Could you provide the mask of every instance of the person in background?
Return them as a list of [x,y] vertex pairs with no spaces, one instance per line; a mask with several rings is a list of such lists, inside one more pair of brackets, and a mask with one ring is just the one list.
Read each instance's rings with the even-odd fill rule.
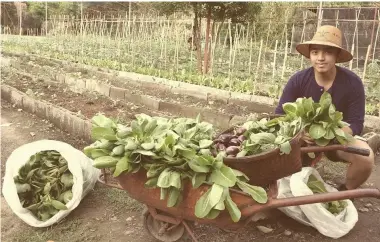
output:
[[[349,163],[345,183],[341,184],[337,190],[348,190],[355,189],[362,185],[369,177],[372,171],[374,164],[374,153],[367,143],[358,137],[362,133],[365,113],[365,92],[362,80],[353,72],[345,68],[337,66],[336,63],[341,63],[350,61],[353,57],[351,53],[342,47],[342,34],[340,30],[333,26],[325,25],[318,28],[312,39],[296,46],[296,50],[301,54],[310,60],[312,66],[296,73],[291,77],[284,88],[283,92],[278,105],[275,111],[276,114],[284,114],[282,105],[287,102],[295,102],[297,98],[310,97],[317,103],[322,95],[325,91],[331,94],[332,102],[338,111],[343,112],[343,121],[347,122],[349,126],[343,128],[343,131],[355,136],[355,141],[349,145],[361,148],[369,149],[371,152],[369,156],[362,156],[342,151],[325,152],[327,159],[334,161],[343,161]],[[304,138],[307,144],[312,145],[315,143],[307,133]]]

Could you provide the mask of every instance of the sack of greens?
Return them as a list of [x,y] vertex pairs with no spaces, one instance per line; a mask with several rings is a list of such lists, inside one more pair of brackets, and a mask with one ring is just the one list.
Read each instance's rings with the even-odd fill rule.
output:
[[100,174],[100,170],[93,168],[93,161],[80,151],[68,144],[59,141],[49,140],[41,140],[26,144],[14,150],[7,160],[2,192],[6,201],[14,213],[25,222],[31,226],[36,227],[47,227],[53,225],[61,220],[77,207],[83,198],[94,186]]

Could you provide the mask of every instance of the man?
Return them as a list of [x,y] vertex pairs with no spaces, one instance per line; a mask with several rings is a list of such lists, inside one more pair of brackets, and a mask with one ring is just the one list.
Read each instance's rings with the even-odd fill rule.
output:
[[[317,103],[325,90],[332,95],[332,101],[338,111],[343,112],[343,120],[351,125],[344,127],[343,131],[355,136],[362,134],[365,112],[365,98],[364,87],[362,81],[356,74],[345,68],[336,66],[335,64],[350,61],[353,57],[350,52],[342,48],[342,34],[340,30],[333,26],[326,25],[318,28],[312,40],[299,44],[296,48],[298,52],[310,60],[312,67],[306,69],[298,72],[290,78],[284,89],[277,108],[275,114],[283,114],[282,105],[287,102],[293,102],[300,97],[312,98]],[[364,183],[370,175],[374,164],[374,153],[366,142],[356,138],[355,141],[350,145],[371,150],[371,154],[367,157],[340,151],[327,152],[325,155],[332,161],[345,161],[350,163],[346,175],[346,179],[345,184],[340,185],[339,190],[346,190],[355,189]],[[307,144],[315,144],[310,136],[306,135],[304,139]]]

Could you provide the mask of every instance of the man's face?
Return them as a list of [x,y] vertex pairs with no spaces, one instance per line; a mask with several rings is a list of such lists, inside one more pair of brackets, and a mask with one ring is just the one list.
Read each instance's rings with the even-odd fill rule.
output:
[[339,49],[338,48],[321,45],[310,45],[310,57],[311,63],[315,70],[316,71],[320,73],[325,73],[331,71],[335,66],[336,61],[339,53]]

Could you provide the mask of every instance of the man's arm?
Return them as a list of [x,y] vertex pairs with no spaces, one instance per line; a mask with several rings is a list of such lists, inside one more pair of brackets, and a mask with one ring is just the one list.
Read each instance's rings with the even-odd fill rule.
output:
[[348,127],[343,128],[343,131],[347,132],[353,135],[360,135],[363,129],[365,113],[365,94],[364,87],[362,83],[359,84],[354,90],[351,95],[347,109],[347,110],[344,114],[344,121],[350,124],[350,126]]
[[289,80],[285,86],[281,97],[279,101],[279,103],[276,109],[275,110],[275,114],[284,114],[283,107],[281,106],[285,103],[290,102],[295,102],[298,96],[298,90],[299,90],[298,86],[297,79],[296,75],[293,75]]

